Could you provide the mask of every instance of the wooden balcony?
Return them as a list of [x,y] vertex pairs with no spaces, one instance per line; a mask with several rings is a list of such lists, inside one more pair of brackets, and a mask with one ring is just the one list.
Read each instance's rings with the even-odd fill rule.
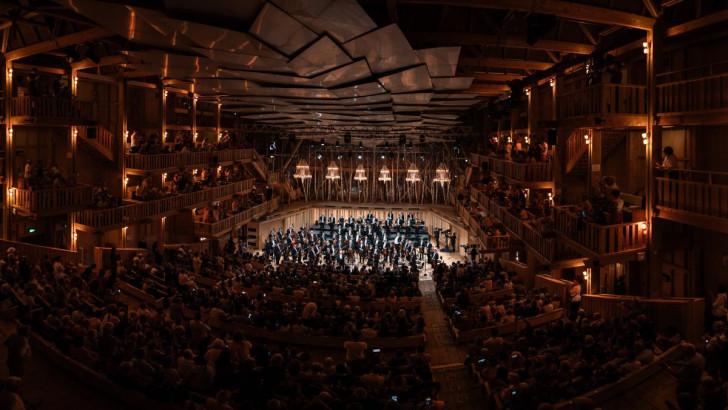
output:
[[[500,236],[489,235],[482,229],[478,220],[459,202],[457,205],[457,210],[458,214],[464,223],[479,241],[482,251],[489,252],[504,252],[509,250],[512,248],[511,237],[508,235],[498,235]],[[471,245],[474,241],[470,240]]]
[[609,84],[595,84],[584,88],[565,91],[557,95],[557,112],[560,124],[567,127],[611,127],[615,126],[634,127],[643,127],[647,125],[647,104],[646,87],[639,85]]
[[666,82],[657,86],[656,108],[658,117],[659,125],[693,125],[724,124],[728,123],[728,73],[713,74],[713,70],[705,69],[689,79]]
[[196,222],[194,228],[197,235],[204,237],[218,237],[242,226],[254,219],[259,218],[276,209],[278,204],[278,200],[274,199],[245,210],[237,214],[224,219],[217,222],[211,223]]
[[524,185],[531,188],[553,188],[552,162],[536,162],[522,163],[493,157],[489,157],[490,167],[491,171],[506,178],[510,183]]
[[522,239],[530,248],[537,252],[544,262],[549,263],[554,261],[556,256],[556,237],[546,237],[540,232],[529,222],[524,222],[522,225]]
[[34,123],[67,125],[68,124],[80,124],[93,118],[93,104],[89,102],[81,101],[70,98],[58,97],[39,97],[23,96],[11,98],[11,114],[13,117],[13,123]]
[[32,263],[41,261],[48,257],[51,261],[58,256],[63,263],[76,263],[80,261],[80,256],[78,252],[60,248],[42,246],[23,242],[0,240],[0,251],[4,256],[8,248],[12,247],[15,248],[18,254],[27,257],[28,261]]
[[140,220],[158,217],[184,209],[203,206],[212,201],[220,200],[233,195],[250,191],[255,183],[253,178],[233,183],[209,188],[194,192],[167,197],[149,201],[137,201],[119,207],[97,210],[85,210],[78,213],[75,221],[80,225],[99,230],[119,227]]
[[696,226],[706,229],[728,232],[728,173],[722,173],[698,171],[682,171],[678,171],[677,178],[656,177],[656,205],[659,211],[657,216],[677,222]]
[[53,189],[31,190],[11,188],[9,195],[10,204],[17,212],[27,215],[46,215],[61,214],[80,209],[86,207],[91,204],[92,188],[86,185],[79,185],[73,187]]
[[234,149],[211,151],[187,152],[152,154],[147,154],[129,153],[125,154],[125,165],[127,169],[146,171],[173,171],[181,166],[200,167],[208,166],[214,160],[219,164],[235,162],[235,161],[248,162],[252,160],[254,150],[250,148],[244,148],[242,149]]
[[642,221],[618,224],[604,225],[584,221],[580,222],[577,214],[569,207],[558,207],[553,209],[554,215],[555,229],[577,249],[582,253],[590,257],[603,259],[620,254],[631,253],[644,250],[646,246],[647,236],[647,229],[646,222]]

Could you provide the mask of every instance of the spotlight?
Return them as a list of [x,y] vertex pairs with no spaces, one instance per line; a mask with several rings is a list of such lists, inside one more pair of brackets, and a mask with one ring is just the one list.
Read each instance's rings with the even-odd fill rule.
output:
[[325,140],[323,139],[320,140],[320,145],[323,146],[325,146]]
[[385,159],[385,155],[383,154],[379,157],[383,160]]
[[359,143],[359,148],[362,149],[363,149],[363,143],[361,140]]
[[357,157],[357,159],[361,160],[362,159],[362,155],[360,154],[358,154]]
[[322,154],[318,154],[317,157],[317,159],[321,160],[322,158]]

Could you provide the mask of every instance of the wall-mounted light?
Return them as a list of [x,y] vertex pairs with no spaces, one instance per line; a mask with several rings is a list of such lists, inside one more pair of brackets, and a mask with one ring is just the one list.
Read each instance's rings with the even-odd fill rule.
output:
[[164,90],[163,95],[165,98],[168,96],[168,90]]
[[127,177],[125,177],[124,180],[125,185],[127,185],[129,181],[129,178]]
[[648,230],[647,229],[648,227],[646,222],[641,222],[639,226],[640,230],[644,232]]
[[524,91],[527,96],[530,96],[531,92],[530,88],[525,88]]
[[590,138],[589,134],[585,134],[584,137],[585,142],[588,146],[589,145],[591,141]]
[[194,102],[197,102],[198,100],[198,96],[195,95],[193,98]]
[[14,131],[12,127],[11,126],[8,130],[8,136],[12,138],[13,137]]
[[74,231],[73,236],[73,240],[76,241],[78,240],[78,232]]
[[163,184],[167,179],[168,174],[165,172],[166,173],[162,173],[162,177],[161,178]]
[[649,52],[649,43],[646,41],[642,43],[643,48],[643,52],[644,54],[648,54]]
[[74,87],[76,87],[78,83],[79,79],[79,77],[78,76],[74,76],[73,79],[73,83]]
[[642,136],[642,141],[643,145],[648,145],[648,136],[646,132],[644,132],[640,135]]
[[555,87],[555,78],[551,78],[549,81],[549,84],[552,88]]
[[8,77],[12,78],[13,74],[13,69],[11,68],[9,68],[7,72]]

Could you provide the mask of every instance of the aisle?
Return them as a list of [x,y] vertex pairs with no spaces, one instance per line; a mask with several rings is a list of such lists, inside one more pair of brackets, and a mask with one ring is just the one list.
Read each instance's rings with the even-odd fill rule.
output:
[[[446,316],[438,299],[432,279],[429,273],[421,276],[419,285],[423,295],[422,311],[425,319],[427,336],[426,351],[431,357],[431,363],[435,380],[441,384],[440,399],[445,401],[447,409],[461,410],[482,409],[484,401],[480,388],[474,381],[464,363],[466,352],[465,348],[457,346],[447,326]],[[448,264],[457,259],[448,255],[446,259]]]

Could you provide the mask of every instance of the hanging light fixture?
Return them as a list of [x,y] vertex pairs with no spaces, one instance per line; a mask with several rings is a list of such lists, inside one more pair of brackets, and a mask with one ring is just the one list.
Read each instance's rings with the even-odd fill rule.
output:
[[383,165],[379,173],[378,181],[384,182],[388,182],[392,180],[391,172],[390,171],[387,167],[386,165]]
[[293,177],[297,179],[304,180],[312,178],[312,174],[311,174],[309,165],[305,160],[301,159],[296,166],[296,170]]
[[407,171],[407,175],[405,179],[406,182],[415,183],[420,182],[421,180],[418,168],[416,167],[414,163],[411,163]]
[[336,165],[336,163],[332,161],[327,168],[327,175],[324,177],[328,180],[337,180],[341,178],[338,165]]
[[353,178],[355,181],[362,182],[367,181],[367,177],[365,168],[364,168],[363,164],[359,164],[355,170],[355,174]]
[[445,163],[440,163],[440,165],[436,168],[435,175],[433,182],[440,183],[442,186],[451,181],[449,170]]

